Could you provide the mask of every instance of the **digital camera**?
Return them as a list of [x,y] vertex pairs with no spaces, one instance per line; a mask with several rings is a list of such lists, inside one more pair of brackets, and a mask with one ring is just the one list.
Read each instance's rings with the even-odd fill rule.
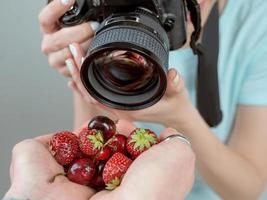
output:
[[187,27],[187,11],[189,11],[194,28],[190,43],[193,50],[196,51],[196,45],[201,29],[200,8],[196,0],[76,0],[75,5],[59,19],[62,26],[73,26],[88,21],[98,21],[101,25],[97,30],[88,50],[84,61],[81,67],[81,79],[85,87],[92,97],[98,101],[110,107],[123,110],[134,110],[143,109],[153,105],[159,101],[165,93],[167,85],[167,76],[169,55],[169,51],[180,48],[186,43],[187,35],[186,31]]

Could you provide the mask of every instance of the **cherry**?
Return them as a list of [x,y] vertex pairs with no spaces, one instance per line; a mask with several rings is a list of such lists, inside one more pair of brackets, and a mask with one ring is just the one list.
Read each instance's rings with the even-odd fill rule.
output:
[[98,175],[94,177],[89,186],[93,188],[98,191],[100,191],[104,189],[105,187],[105,183],[104,183],[102,175]]
[[98,191],[103,190],[105,187],[105,183],[104,183],[102,175],[106,162],[102,161],[98,161],[97,163],[96,161],[96,172],[94,177],[89,186],[93,188]]
[[98,161],[107,161],[110,157],[112,153],[112,151],[109,146],[104,146],[106,147],[103,147],[99,153],[95,156],[95,159]]
[[88,127],[90,129],[96,129],[102,131],[104,135],[106,141],[114,136],[116,132],[116,124],[112,120],[107,117],[103,116],[96,116],[89,122]]
[[109,142],[108,146],[112,149],[113,153],[119,152],[125,155],[126,155],[126,149],[127,137],[125,135],[119,134],[115,134],[117,135],[114,135],[112,139]]
[[88,185],[93,178],[96,170],[93,162],[91,159],[85,158],[87,159],[79,159],[75,161],[69,169],[67,175],[68,179],[73,182],[83,185]]

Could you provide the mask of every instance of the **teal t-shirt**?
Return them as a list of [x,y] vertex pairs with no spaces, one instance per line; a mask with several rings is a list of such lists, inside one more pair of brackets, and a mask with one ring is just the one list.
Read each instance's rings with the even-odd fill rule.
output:
[[[230,135],[236,111],[237,105],[252,105],[256,106],[263,105],[267,105],[267,0],[228,0],[227,4],[220,18],[220,49],[218,69],[221,104],[223,115],[223,120],[220,125],[212,129],[213,133],[223,142],[225,143]],[[197,68],[197,57],[193,55],[190,48],[178,50],[171,52],[169,62],[170,66],[178,70],[185,80],[193,104],[196,104],[196,89],[195,85]],[[189,200],[215,200],[220,199],[209,187],[198,173],[194,186],[187,198]],[[136,123],[142,127],[148,127],[154,130],[158,133],[164,128],[160,125],[148,123]]]

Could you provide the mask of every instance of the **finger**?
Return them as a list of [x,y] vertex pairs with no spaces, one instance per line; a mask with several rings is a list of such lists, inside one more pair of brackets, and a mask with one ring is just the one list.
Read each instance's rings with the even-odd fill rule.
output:
[[79,97],[83,97],[83,96],[79,89],[73,80],[70,80],[68,83],[68,87],[72,89],[72,90],[75,94],[81,96]]
[[10,167],[9,173],[10,171],[10,176],[11,184],[13,184],[14,176],[14,165],[12,161]]
[[98,24],[97,22],[93,22],[91,23],[84,23],[76,26],[64,28],[58,31],[53,34],[47,35],[44,36],[42,44],[42,52],[46,54],[57,51],[66,47],[70,44],[73,43],[82,43],[88,40],[92,37],[94,36],[94,31],[92,27],[96,27],[98,25],[90,26],[90,24],[94,23]]
[[71,75],[67,67],[65,66],[64,66],[58,70],[60,74],[61,74],[66,77],[71,77]]
[[66,66],[65,61],[70,58],[72,58],[72,55],[68,47],[66,48],[65,48],[61,50],[55,52],[49,53],[48,58],[49,65],[55,68],[56,69],[63,68],[61,67]]
[[135,128],[136,128],[134,124],[129,121],[121,119],[121,120],[118,121],[116,125],[117,131],[120,134],[122,134],[126,136],[129,136],[131,132],[135,130]]
[[76,85],[74,89],[78,89],[74,91],[76,91],[80,93],[83,98],[87,98],[85,99],[90,103],[95,103],[96,101],[89,95],[82,82],[80,78],[80,73],[73,59],[68,59],[67,61],[66,59],[66,64],[72,76],[72,78],[75,84]]
[[58,19],[72,7],[73,5],[75,1],[76,0],[54,0],[50,3],[40,12],[39,17],[39,21],[42,33],[48,34],[53,32],[58,29],[57,28]]
[[[102,191],[97,193],[91,198],[89,199],[92,200],[101,200],[114,199],[110,196],[112,196],[112,194],[115,196],[113,193],[114,193],[114,191],[112,192],[105,190]],[[117,198],[113,198],[115,199]]]
[[171,139],[167,141],[163,141],[170,136],[177,135],[181,135],[181,136],[184,134],[180,133],[174,129],[172,128],[168,128],[166,129],[161,133],[159,137],[160,141],[164,142],[173,143],[173,142],[176,143],[182,143],[189,147],[190,147],[190,142],[186,139],[181,138],[177,137]]
[[83,49],[79,44],[75,43],[71,44],[70,43],[69,48],[71,53],[74,59],[76,66],[78,66],[78,69],[80,69],[84,56],[85,58],[85,53]]
[[174,69],[170,69],[167,75],[167,85],[166,96],[172,96],[180,92],[184,86],[183,80],[180,74]]
[[36,137],[33,139],[41,143],[46,146],[48,145],[53,135],[54,134],[47,134],[49,135],[44,135]]

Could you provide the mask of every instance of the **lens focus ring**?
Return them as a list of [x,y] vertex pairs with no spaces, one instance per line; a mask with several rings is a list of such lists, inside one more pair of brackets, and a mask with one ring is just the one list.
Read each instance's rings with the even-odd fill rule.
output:
[[165,48],[163,43],[158,39],[156,37],[153,33],[150,33],[146,30],[139,27],[127,26],[121,26],[117,27],[111,27],[100,32],[96,36],[90,45],[89,52],[92,52],[96,50],[100,47],[113,44],[116,48],[116,43],[118,47],[125,45],[128,45],[125,47],[129,47],[129,45],[133,45],[139,50],[143,51],[148,52],[148,56],[152,56],[163,66],[167,69],[168,65],[168,58],[169,50]]

